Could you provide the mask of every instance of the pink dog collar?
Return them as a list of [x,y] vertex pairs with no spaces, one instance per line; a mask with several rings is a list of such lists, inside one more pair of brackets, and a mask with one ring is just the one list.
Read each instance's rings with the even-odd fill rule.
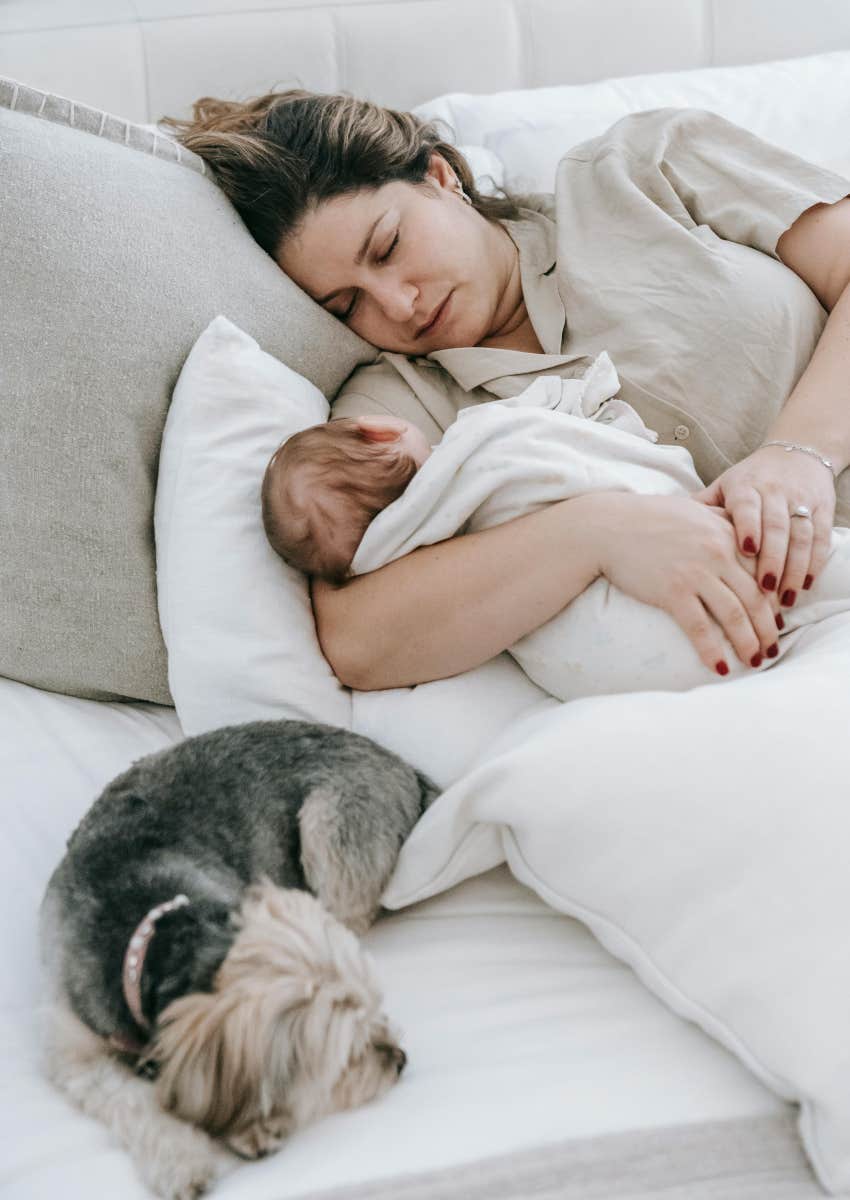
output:
[[[123,960],[122,985],[124,998],[136,1024],[146,1031],[150,1029],[150,1023],[144,1015],[141,1005],[140,983],[147,950],[154,933],[157,920],[164,915],[191,902],[185,894],[178,894],[174,898],[151,909],[136,928],[128,943]],[[120,1035],[113,1034],[111,1039],[116,1048],[130,1050],[129,1040]]]

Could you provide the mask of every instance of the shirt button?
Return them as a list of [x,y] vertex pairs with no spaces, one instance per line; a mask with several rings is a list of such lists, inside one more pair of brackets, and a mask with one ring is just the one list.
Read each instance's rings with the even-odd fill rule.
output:
[[674,433],[675,440],[679,441],[686,440],[690,434],[690,428],[681,424],[676,426]]

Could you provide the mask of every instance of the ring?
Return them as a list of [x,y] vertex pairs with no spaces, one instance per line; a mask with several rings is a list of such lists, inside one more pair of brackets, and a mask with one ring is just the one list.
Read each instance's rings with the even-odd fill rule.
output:
[[789,515],[792,517],[798,517],[811,518],[811,510],[806,506],[801,504],[797,506],[795,510]]

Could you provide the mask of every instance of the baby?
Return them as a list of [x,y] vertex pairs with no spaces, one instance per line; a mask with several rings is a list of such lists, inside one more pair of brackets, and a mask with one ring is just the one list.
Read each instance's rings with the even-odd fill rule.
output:
[[282,560],[302,571],[341,584],[351,573],[351,564],[360,541],[373,518],[401,495],[431,452],[427,439],[415,425],[390,415],[335,419],[292,435],[276,450],[266,469],[262,489],[262,514],[267,538]]
[[[683,495],[703,488],[690,454],[681,446],[660,446],[632,407],[618,398],[619,380],[609,357],[602,352],[579,379],[543,375],[519,395],[465,408],[435,447],[409,422],[388,415],[339,419],[292,436],[274,454],[263,481],[263,515],[268,539],[283,559],[302,570],[337,582],[375,569],[421,546],[504,522],[551,503],[594,490],[626,490],[643,493]],[[722,680],[701,662],[687,636],[668,613],[627,596],[601,577],[551,619],[507,649],[534,682],[561,701],[596,694],[651,690],[682,690]],[[833,530],[833,553],[812,589],[786,615],[777,658],[764,660],[761,670],[771,668],[793,645],[806,625],[850,608],[850,530]],[[754,672],[743,665],[727,642],[730,676]]]
[[[367,528],[376,516],[399,497],[433,451],[424,434],[411,423],[390,415],[335,419],[292,435],[276,450],[267,467],[262,486],[262,513],[267,539],[286,563],[308,574],[339,583],[363,570],[352,570],[352,562]],[[632,407],[613,397],[620,384],[607,353],[595,358],[580,380],[559,378],[536,382],[512,400],[492,403],[540,405],[540,382],[549,386],[544,404],[617,426],[655,442],[657,435],[646,428]],[[463,410],[468,420],[471,410]]]

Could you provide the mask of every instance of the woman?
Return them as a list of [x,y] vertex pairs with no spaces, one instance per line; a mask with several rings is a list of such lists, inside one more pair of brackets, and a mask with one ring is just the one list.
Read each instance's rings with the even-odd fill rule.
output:
[[203,156],[259,243],[308,294],[384,353],[348,378],[333,406],[334,417],[379,412],[405,417],[435,441],[464,405],[518,393],[539,373],[580,374],[591,356],[607,349],[621,377],[622,394],[663,441],[687,445],[707,486],[695,499],[610,493],[579,496],[494,528],[428,546],[341,586],[315,581],[312,596],[322,648],[341,681],[362,690],[408,685],[459,673],[489,659],[561,610],[601,573],[631,596],[669,611],[690,638],[703,662],[724,675],[722,630],[743,662],[757,666],[774,649],[781,613],[821,570],[833,520],[850,525],[850,489],[843,489],[836,514],[835,478],[850,462],[850,411],[845,394],[850,352],[850,184],[705,111],[666,109],[627,116],[602,135],[569,151],[558,166],[555,194],[517,198],[481,196],[462,157],[430,123],[353,98],[292,90],[243,103],[199,100],[192,121],[171,121],[184,144]]

